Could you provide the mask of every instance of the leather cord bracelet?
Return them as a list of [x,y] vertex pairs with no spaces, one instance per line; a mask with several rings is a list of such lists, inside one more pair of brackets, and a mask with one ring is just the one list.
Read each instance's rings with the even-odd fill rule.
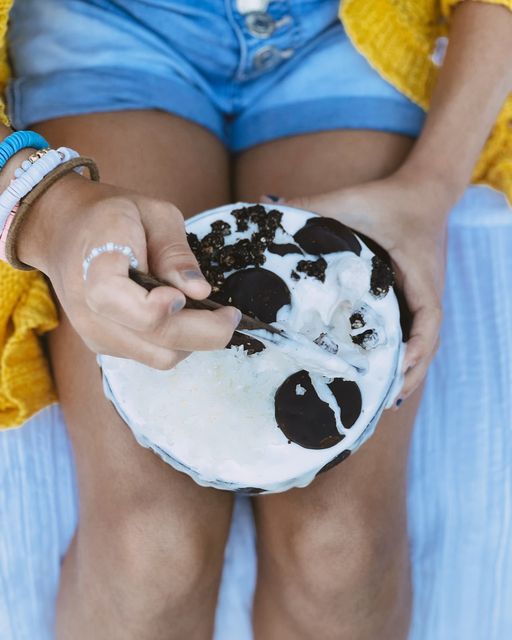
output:
[[46,175],[44,179],[31,190],[29,194],[20,201],[20,205],[10,225],[6,240],[5,252],[8,263],[15,268],[19,270],[33,270],[34,268],[20,261],[17,256],[16,247],[18,238],[31,206],[49,189],[60,179],[73,171],[77,168],[84,167],[88,168],[91,180],[98,182],[100,178],[98,168],[94,160],[84,157],[77,157],[63,163]]

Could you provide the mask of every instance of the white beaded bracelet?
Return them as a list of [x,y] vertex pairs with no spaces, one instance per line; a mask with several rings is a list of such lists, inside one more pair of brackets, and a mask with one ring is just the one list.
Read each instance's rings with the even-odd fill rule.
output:
[[132,248],[130,246],[112,242],[108,242],[103,245],[93,248],[82,264],[84,282],[87,278],[88,270],[92,261],[100,255],[104,253],[111,253],[118,252],[128,257],[130,266],[134,269],[138,268],[139,263]]
[[30,192],[45,176],[62,163],[79,155],[76,151],[65,147],[61,147],[56,150],[50,150],[28,166],[25,161],[22,165],[22,172],[15,172],[16,176],[10,184],[0,196],[0,231],[4,228],[7,220],[16,204]]

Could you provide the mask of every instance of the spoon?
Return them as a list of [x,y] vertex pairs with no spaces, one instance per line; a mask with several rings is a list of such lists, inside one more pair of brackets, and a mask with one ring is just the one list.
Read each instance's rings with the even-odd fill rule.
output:
[[[250,340],[256,338],[277,346],[309,371],[319,373],[326,376],[337,377],[343,376],[353,380],[355,374],[365,373],[366,368],[362,360],[360,367],[348,362],[332,350],[332,345],[323,342],[317,343],[298,333],[274,326],[242,313],[241,321],[235,331],[244,346],[250,347]],[[159,286],[170,286],[169,283],[152,275],[130,268],[129,277],[136,283],[149,291]],[[194,300],[186,296],[185,308],[190,309],[214,311],[224,306],[210,299]]]

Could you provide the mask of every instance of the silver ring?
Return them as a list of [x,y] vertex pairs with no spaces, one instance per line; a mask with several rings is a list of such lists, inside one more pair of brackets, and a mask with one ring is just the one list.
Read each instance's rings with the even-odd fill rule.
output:
[[115,252],[120,253],[128,257],[130,266],[135,269],[138,267],[139,263],[135,255],[133,250],[130,246],[112,242],[108,242],[103,245],[93,248],[82,264],[83,270],[83,276],[84,282],[87,278],[88,270],[93,260],[103,253],[113,253]]

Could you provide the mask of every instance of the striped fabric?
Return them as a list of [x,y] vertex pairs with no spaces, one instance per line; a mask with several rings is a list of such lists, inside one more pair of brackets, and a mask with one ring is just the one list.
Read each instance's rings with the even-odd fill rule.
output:
[[[512,417],[512,215],[502,196],[485,187],[472,187],[451,216],[447,283],[442,347],[431,369],[413,439],[411,451],[409,505],[415,593],[413,623],[410,640],[509,640],[512,634]],[[0,433],[0,640],[50,640],[54,602],[60,562],[76,524],[76,494],[71,455],[60,412],[55,406],[37,415],[22,430]],[[254,533],[247,499],[239,499],[228,546],[218,610],[215,640],[251,640],[249,609],[255,574]]]

